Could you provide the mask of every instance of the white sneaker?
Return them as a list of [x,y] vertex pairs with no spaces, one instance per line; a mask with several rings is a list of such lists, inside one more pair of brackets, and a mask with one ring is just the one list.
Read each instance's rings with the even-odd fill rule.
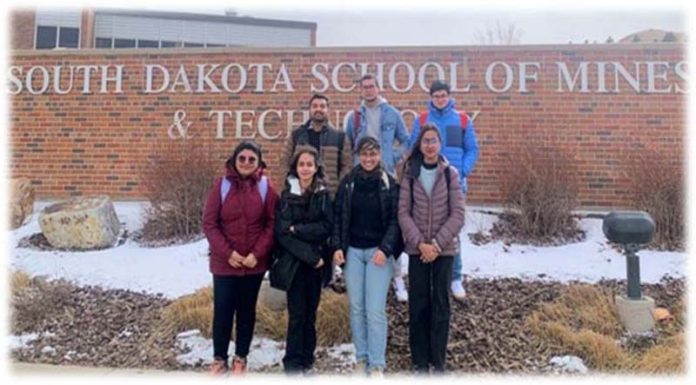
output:
[[395,294],[397,301],[402,302],[407,302],[408,300],[408,293],[405,287],[405,283],[402,277],[396,277],[395,279],[394,277],[393,285],[395,290]]
[[456,300],[464,300],[466,297],[466,292],[463,286],[463,284],[462,280],[453,280],[451,283],[451,288],[452,294]]

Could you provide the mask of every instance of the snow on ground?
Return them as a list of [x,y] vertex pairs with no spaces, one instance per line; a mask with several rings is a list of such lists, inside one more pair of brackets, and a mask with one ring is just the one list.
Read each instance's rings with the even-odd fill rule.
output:
[[[24,226],[11,232],[9,238],[13,252],[10,268],[21,270],[32,276],[42,275],[51,278],[63,278],[81,285],[98,285],[102,287],[159,293],[169,298],[175,298],[212,284],[207,261],[207,241],[203,240],[185,245],[155,248],[146,248],[131,240],[111,249],[85,252],[45,251],[15,247],[22,237],[40,232],[37,220],[38,213],[51,202],[40,202],[35,205],[35,212]],[[462,234],[463,273],[471,278],[514,277],[563,281],[577,280],[588,282],[595,282],[603,278],[614,279],[626,279],[625,257],[621,253],[609,247],[602,233],[602,219],[582,219],[580,226],[587,232],[587,238],[582,242],[554,247],[542,247],[519,245],[506,246],[501,241],[478,246],[470,243],[467,233],[488,232],[496,219],[494,215],[483,213],[480,207],[468,207],[466,226]],[[686,252],[677,252],[640,251],[641,281],[648,283],[658,282],[664,275],[684,277],[686,269]],[[140,202],[114,202],[118,217],[131,234],[142,226],[142,213],[147,204]]]
[[8,336],[8,340],[7,345],[8,343],[9,350],[19,350],[24,348],[28,348],[30,343],[38,339],[40,334],[36,333],[30,333],[28,334],[16,335],[12,335]]
[[[177,348],[188,352],[177,356],[177,362],[184,365],[208,365],[212,364],[213,356],[213,349],[212,340],[202,337],[199,330],[191,330],[177,335]],[[253,337],[247,361],[248,368],[253,371],[257,371],[265,367],[276,365],[281,363],[284,353],[284,343],[265,338]],[[233,357],[235,349],[234,341],[232,341],[228,350],[229,357]]]

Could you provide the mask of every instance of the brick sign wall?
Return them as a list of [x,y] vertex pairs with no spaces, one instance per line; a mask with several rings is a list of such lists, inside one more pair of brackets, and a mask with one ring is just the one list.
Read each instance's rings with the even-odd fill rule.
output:
[[382,95],[402,111],[408,127],[428,100],[427,86],[436,76],[451,81],[457,104],[474,118],[480,147],[480,160],[470,180],[469,203],[499,203],[499,177],[511,148],[530,146],[556,146],[573,153],[580,170],[580,196],[583,206],[628,206],[624,159],[627,153],[649,147],[683,159],[687,68],[682,45],[606,45],[591,45],[494,47],[302,49],[189,50],[161,51],[144,50],[55,52],[13,51],[7,81],[11,104],[11,175],[31,178],[39,196],[51,198],[106,193],[118,199],[143,197],[139,169],[160,144],[187,136],[194,144],[210,148],[222,161],[240,139],[253,137],[263,145],[274,184],[281,184],[275,168],[287,131],[305,120],[307,101],[312,92],[324,92],[331,100],[331,119],[340,127],[345,114],[357,105],[360,96],[352,81],[365,71],[377,73],[384,90]]

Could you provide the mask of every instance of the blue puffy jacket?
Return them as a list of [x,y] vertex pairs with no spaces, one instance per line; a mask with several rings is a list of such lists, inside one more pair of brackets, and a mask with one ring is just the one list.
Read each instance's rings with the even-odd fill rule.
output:
[[[459,172],[461,180],[462,191],[466,193],[468,188],[466,178],[472,171],[478,159],[479,151],[474,126],[472,120],[468,118],[468,123],[462,138],[462,142],[460,146],[446,146],[447,137],[446,132],[449,129],[457,129],[461,130],[461,118],[459,113],[455,108],[455,101],[451,97],[444,110],[439,110],[433,105],[432,101],[428,101],[428,112],[426,122],[434,124],[438,127],[443,143],[441,153],[453,167],[456,167]],[[411,149],[420,132],[420,120],[417,116],[414,120],[413,127],[409,141],[409,149]]]

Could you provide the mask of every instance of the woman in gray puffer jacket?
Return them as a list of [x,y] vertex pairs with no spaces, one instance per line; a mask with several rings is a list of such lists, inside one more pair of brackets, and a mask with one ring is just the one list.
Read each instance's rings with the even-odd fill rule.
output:
[[444,372],[446,349],[449,330],[450,311],[448,291],[452,275],[453,258],[459,247],[459,234],[464,224],[464,208],[458,173],[440,154],[442,143],[439,131],[435,125],[425,124],[422,129],[406,162],[400,189],[398,218],[404,239],[406,252],[409,256],[409,340],[413,367],[416,372],[429,373],[431,364],[435,372]]

